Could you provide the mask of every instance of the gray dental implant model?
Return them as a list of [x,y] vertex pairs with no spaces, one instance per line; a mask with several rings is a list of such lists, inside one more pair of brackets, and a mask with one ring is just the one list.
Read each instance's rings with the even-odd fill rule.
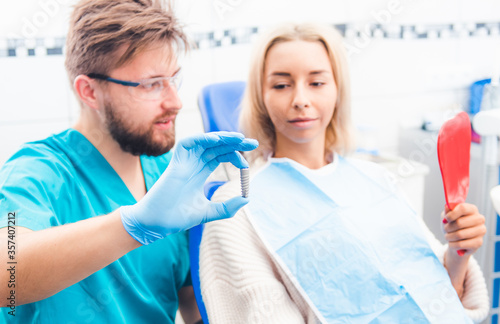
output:
[[243,168],[245,169],[240,169],[240,177],[241,187],[242,197],[247,198],[248,198],[249,194],[249,169],[247,168]]

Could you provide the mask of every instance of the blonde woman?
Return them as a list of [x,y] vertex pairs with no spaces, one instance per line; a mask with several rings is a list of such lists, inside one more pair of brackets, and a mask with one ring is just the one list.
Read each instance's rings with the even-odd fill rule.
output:
[[[216,323],[467,323],[483,321],[488,311],[488,298],[484,278],[476,262],[470,257],[481,245],[485,232],[484,219],[475,206],[465,203],[443,214],[443,227],[449,245],[443,246],[408,206],[384,169],[373,163],[342,157],[351,148],[349,80],[348,70],[340,36],[330,27],[304,24],[300,25],[287,24],[269,32],[258,45],[254,54],[241,115],[241,125],[245,134],[258,140],[260,145],[253,155],[251,183],[251,202],[232,219],[207,225],[202,238],[200,261],[201,288],[210,321]],[[238,194],[239,182],[230,182],[215,193],[214,200],[223,200]],[[467,250],[464,256],[457,254],[460,249]]]

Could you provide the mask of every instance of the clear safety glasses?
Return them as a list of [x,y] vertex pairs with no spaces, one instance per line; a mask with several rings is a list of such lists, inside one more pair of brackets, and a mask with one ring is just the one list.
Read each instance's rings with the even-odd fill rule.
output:
[[182,76],[180,68],[172,77],[160,77],[135,81],[126,81],[117,79],[104,75],[96,73],[91,73],[87,75],[90,78],[106,81],[122,85],[127,86],[131,95],[137,99],[144,100],[150,100],[152,101],[164,98],[169,87],[173,87],[178,91],[182,83]]

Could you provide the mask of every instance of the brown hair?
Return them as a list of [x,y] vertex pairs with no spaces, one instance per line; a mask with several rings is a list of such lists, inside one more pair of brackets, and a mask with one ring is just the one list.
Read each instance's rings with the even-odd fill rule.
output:
[[[70,25],[66,45],[66,58],[65,65],[71,84],[78,75],[93,73],[107,74],[112,70],[132,60],[135,56],[146,48],[163,43],[170,44],[175,51],[187,50],[189,46],[187,38],[177,20],[173,14],[171,5],[159,0],[82,0],[76,4],[70,19]],[[124,52],[118,51],[123,46],[127,47]]]
[[275,129],[263,100],[262,89],[266,57],[271,47],[279,43],[297,40],[320,42],[327,50],[338,92],[337,101],[332,119],[326,130],[325,139],[325,155],[335,151],[341,153],[349,151],[352,147],[350,108],[350,82],[347,63],[347,59],[340,34],[331,27],[313,24],[285,24],[273,29],[261,38],[253,53],[247,87],[242,102],[242,110],[240,116],[240,127],[246,136],[257,139],[261,145],[251,153],[250,157],[266,156],[275,150],[276,140]]

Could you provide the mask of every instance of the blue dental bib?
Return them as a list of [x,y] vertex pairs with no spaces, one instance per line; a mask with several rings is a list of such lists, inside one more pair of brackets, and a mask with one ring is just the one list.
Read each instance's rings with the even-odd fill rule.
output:
[[395,192],[372,180],[345,159],[336,156],[338,160],[333,172],[316,177],[310,175],[302,165],[287,159],[273,160],[251,179],[251,201],[246,208],[250,221],[266,247],[294,284],[320,320],[325,323],[471,323],[451,283],[446,270],[431,249],[415,213]]

